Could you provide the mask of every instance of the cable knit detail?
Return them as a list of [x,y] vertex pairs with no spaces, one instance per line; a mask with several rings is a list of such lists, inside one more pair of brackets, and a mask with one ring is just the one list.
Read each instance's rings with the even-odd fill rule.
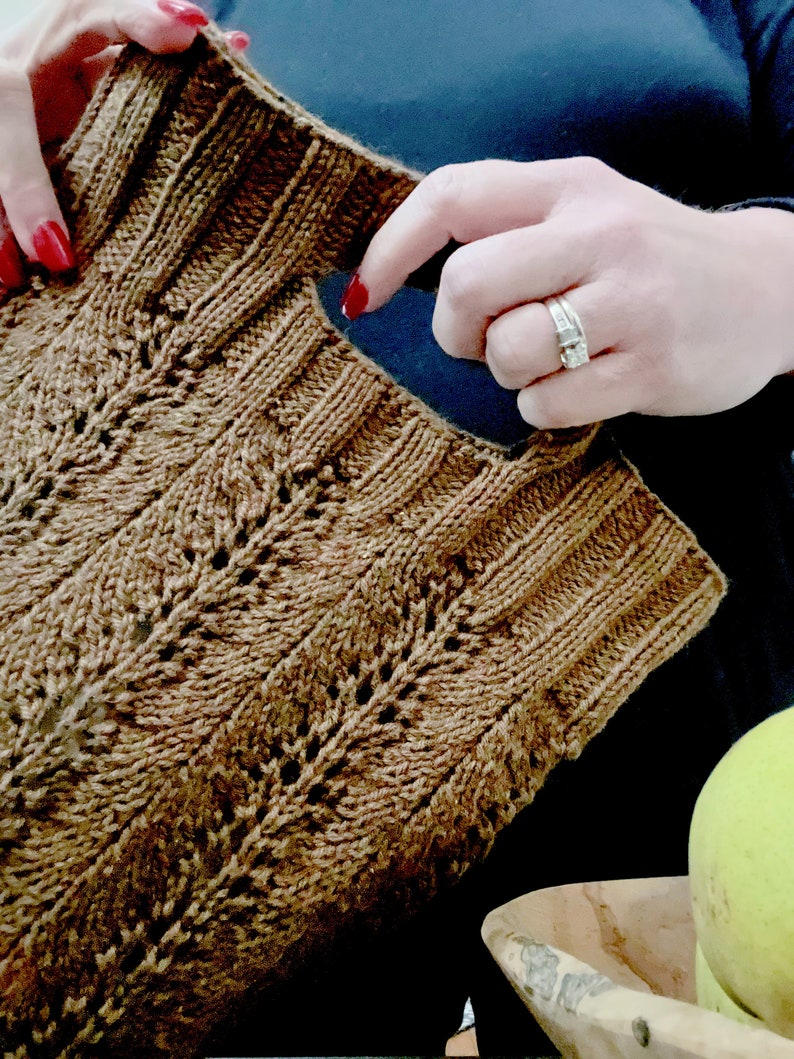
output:
[[355,929],[418,903],[486,853],[497,830],[530,800],[558,760],[576,755],[645,676],[705,624],[724,589],[720,572],[597,429],[534,434],[526,446],[509,452],[454,430],[385,376],[328,323],[315,294],[317,277],[355,264],[376,227],[414,185],[417,175],[346,140],[277,94],[209,30],[184,57],[155,59],[129,47],[101,88],[59,162],[80,264],[77,278],[37,280],[0,309],[0,790],[0,933],[1,1045],[13,1056],[190,1055],[250,985],[265,986]]

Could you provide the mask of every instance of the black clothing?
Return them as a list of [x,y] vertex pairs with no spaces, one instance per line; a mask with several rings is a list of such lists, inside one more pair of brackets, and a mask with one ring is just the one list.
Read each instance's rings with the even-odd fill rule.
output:
[[[565,881],[685,873],[688,826],[696,794],[715,763],[742,731],[794,700],[792,531],[794,527],[792,379],[777,379],[746,405],[718,415],[685,419],[627,416],[609,426],[650,486],[696,533],[731,581],[729,596],[706,631],[646,681],[577,762],[560,765],[536,800],[501,835],[491,856],[417,919],[293,983],[279,995],[254,999],[249,1018],[217,1038],[217,1050],[229,1054],[442,1054],[445,1038],[455,1030],[467,994],[473,998],[481,1055],[550,1053],[479,939],[479,926],[488,910],[528,890]],[[601,0],[503,0],[486,6],[477,0],[389,0],[322,0],[228,0],[216,11],[228,25],[252,33],[251,59],[281,90],[371,147],[426,170],[447,162],[499,156],[527,160],[592,153],[624,173],[694,205],[715,208],[747,199],[794,210],[794,2],[726,0]],[[470,431],[509,444],[529,430],[515,411],[515,394],[499,389],[483,365],[449,359],[434,344],[430,330],[431,296],[407,288],[386,308],[349,326],[337,313],[343,277],[329,280],[323,295],[328,313],[362,349],[433,407]]]

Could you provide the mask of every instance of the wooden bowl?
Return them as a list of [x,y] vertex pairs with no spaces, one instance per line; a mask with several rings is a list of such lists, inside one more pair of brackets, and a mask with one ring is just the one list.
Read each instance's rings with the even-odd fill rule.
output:
[[672,877],[577,884],[536,891],[501,906],[487,916],[481,933],[489,950],[541,1026],[565,1057],[594,1059],[794,1059],[794,1042],[767,1030],[744,1025],[696,1006],[694,979],[695,937],[687,877]]

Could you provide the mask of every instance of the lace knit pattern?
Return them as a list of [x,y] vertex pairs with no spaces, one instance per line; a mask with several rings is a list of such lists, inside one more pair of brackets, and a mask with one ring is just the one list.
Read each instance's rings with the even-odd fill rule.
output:
[[277,95],[242,60],[222,54],[213,30],[180,59],[155,59],[128,48],[62,155],[61,167],[81,264],[76,279],[38,279],[0,309],[0,785],[0,937],[1,1043],[11,1056],[190,1055],[245,989],[285,975],[348,929],[415,905],[487,852],[496,831],[530,800],[555,762],[576,755],[647,673],[703,626],[721,595],[723,579],[688,531],[662,506],[596,429],[535,435],[521,451],[506,451],[453,430],[371,364],[323,316],[313,281],[330,270],[353,267],[377,225],[414,184],[417,175],[365,151]]

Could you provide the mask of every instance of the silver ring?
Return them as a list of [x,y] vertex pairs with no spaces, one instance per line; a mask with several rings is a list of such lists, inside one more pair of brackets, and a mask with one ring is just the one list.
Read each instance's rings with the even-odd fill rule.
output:
[[544,300],[543,304],[549,309],[555,327],[561,362],[566,369],[577,368],[589,361],[588,345],[580,317],[564,296],[559,295]]

